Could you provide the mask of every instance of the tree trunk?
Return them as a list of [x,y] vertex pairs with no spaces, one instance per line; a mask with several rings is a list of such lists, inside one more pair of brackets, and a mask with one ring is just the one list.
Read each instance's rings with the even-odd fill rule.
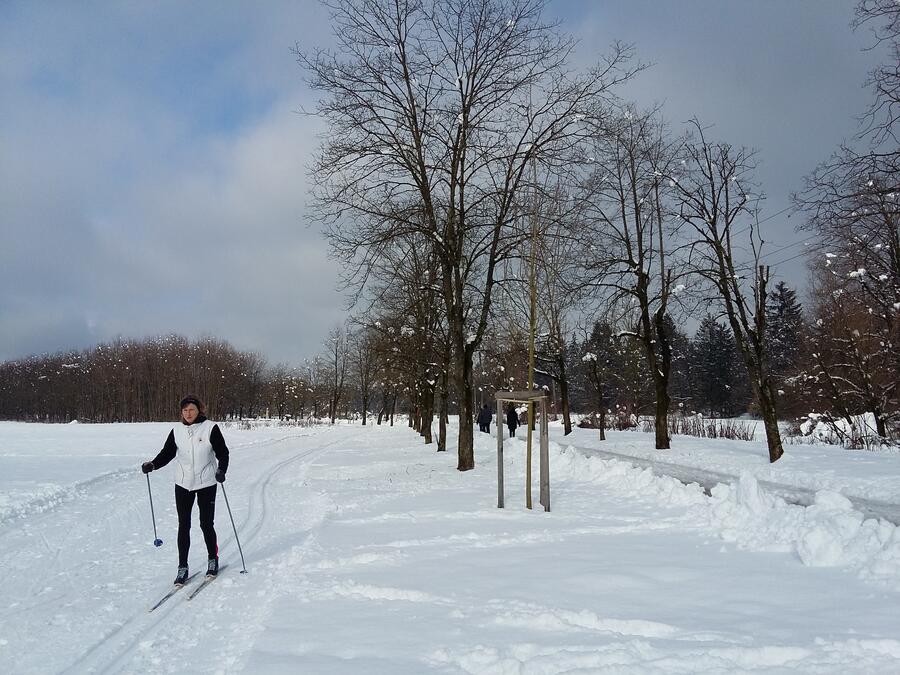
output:
[[605,432],[606,418],[606,410],[602,397],[600,403],[600,413],[599,411],[600,419],[600,426],[599,430],[600,434],[600,440],[606,440]]
[[442,452],[447,450],[447,432],[448,410],[449,405],[448,398],[448,380],[447,369],[445,368],[441,376],[440,406],[439,409],[439,430],[437,451]]
[[655,391],[655,439],[656,449],[670,449],[670,440],[668,426],[668,412],[671,400],[668,391],[669,378],[671,369],[671,346],[665,330],[664,319],[665,304],[661,304],[657,311],[653,313],[653,331],[650,330],[650,320],[649,303],[646,299],[646,287],[644,285],[642,303],[642,323],[644,327],[643,336],[649,364],[652,373]]
[[362,425],[365,426],[367,421],[368,397],[365,393],[362,398]]
[[565,351],[559,354],[557,361],[557,367],[559,375],[558,379],[560,388],[560,394],[564,426],[564,435],[569,435],[572,431],[569,395],[568,376],[565,359]]
[[667,390],[667,381],[663,378],[658,376],[654,378],[656,398],[655,411],[655,437],[656,449],[670,449],[670,439],[668,431],[668,411],[670,403],[670,397]]
[[563,377],[560,381],[560,389],[564,427],[564,435],[569,435],[572,431],[572,425],[571,418],[569,394],[567,377]]
[[459,424],[458,459],[458,471],[474,470],[473,392],[473,388],[471,380],[472,368],[472,356],[466,348],[458,350],[456,381],[458,400]]
[[382,391],[382,404],[378,414],[377,425],[381,425],[383,420],[386,416],[386,412],[388,403],[388,395],[386,391]]
[[763,419],[769,454],[770,463],[777,461],[784,453],[778,423],[774,393],[770,382],[766,381],[754,388],[757,390],[757,400]]
[[882,439],[886,439],[888,435],[887,431],[887,427],[884,414],[883,413],[879,406],[873,408],[872,412],[874,416],[876,425],[876,432]]
[[655,415],[654,419],[655,431],[655,449],[670,449],[670,442],[667,426],[667,417],[669,402],[669,397],[667,391],[667,378],[659,372],[660,364],[657,358],[655,340],[649,329],[649,322],[647,322],[644,329],[646,332],[641,337],[645,350],[654,385],[655,397]]
[[423,396],[423,410],[420,423],[421,425],[420,433],[423,437],[426,445],[433,443],[432,426],[434,411],[434,389],[430,385]]

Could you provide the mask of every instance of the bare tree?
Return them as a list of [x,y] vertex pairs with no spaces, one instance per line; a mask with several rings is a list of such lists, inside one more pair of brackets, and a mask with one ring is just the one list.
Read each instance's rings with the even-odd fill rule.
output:
[[646,356],[655,392],[655,440],[657,449],[669,449],[668,416],[671,399],[669,389],[672,361],[672,348],[666,320],[674,290],[687,271],[675,261],[670,241],[677,226],[668,221],[673,188],[665,177],[672,173],[676,154],[655,111],[640,113],[629,105],[621,111],[620,119],[609,127],[599,131],[595,140],[596,165],[586,181],[585,208],[582,219],[588,230],[588,246],[583,257],[582,284],[601,289],[610,304],[633,307],[633,328],[629,333],[641,343]]
[[874,95],[872,102],[862,120],[861,136],[869,138],[874,148],[879,148],[882,153],[898,157],[897,144],[900,140],[898,133],[898,122],[900,122],[900,8],[894,0],[861,0],[856,8],[853,25],[855,29],[866,26],[871,28],[874,39],[873,48],[885,47],[889,50],[886,63],[881,64],[871,71],[867,83],[872,88]]
[[860,156],[843,148],[807,177],[805,190],[794,196],[795,202],[808,216],[803,228],[816,234],[811,248],[816,253],[810,263],[818,288],[822,289],[816,303],[817,324],[814,378],[825,378],[833,410],[843,415],[863,409],[874,415],[878,436],[887,437],[889,423],[900,416],[900,254],[900,175],[881,158],[872,155]]
[[[743,148],[735,148],[728,144],[707,141],[703,127],[695,118],[692,122],[696,138],[684,146],[685,158],[684,172],[671,173],[669,177],[680,198],[680,216],[695,234],[696,241],[692,246],[692,267],[698,275],[712,284],[722,305],[748,373],[755,399],[761,413],[766,433],[770,462],[776,462],[784,453],[778,425],[776,391],[768,361],[766,333],[766,303],[768,295],[769,268],[761,263],[761,243],[755,219],[756,200],[751,195],[753,165],[752,153]],[[736,237],[747,232],[753,267],[742,263]],[[749,224],[738,230],[739,225],[748,220]],[[747,274],[753,279],[748,285]]]
[[[532,233],[524,245],[516,271],[509,277],[520,280],[509,289],[511,311],[506,312],[511,320],[518,320],[518,329],[527,334],[534,330],[535,346],[536,374],[549,377],[558,392],[565,436],[572,431],[570,396],[570,360],[572,356],[570,334],[582,296],[568,279],[582,252],[583,243],[580,236],[571,236],[581,223],[578,219],[579,201],[571,190],[564,189],[560,176],[554,187],[545,185],[535,197],[530,216],[533,220]],[[526,307],[521,289],[529,287],[528,300],[533,301],[533,306]],[[522,320],[526,317],[534,321],[534,326],[525,326]]]
[[372,390],[377,370],[377,359],[375,341],[371,328],[363,327],[354,333],[351,343],[351,359],[357,385],[359,389],[362,419],[362,425],[366,426]]
[[345,388],[348,365],[348,338],[346,326],[337,326],[331,329],[325,344],[328,359],[326,365],[330,387],[328,406],[328,413],[331,424],[335,423],[338,413],[339,406],[345,393]]
[[472,362],[487,326],[497,267],[515,248],[520,197],[527,184],[526,168],[533,159],[549,169],[566,161],[585,131],[584,116],[600,115],[611,88],[634,71],[623,70],[628,51],[618,46],[603,64],[582,75],[572,76],[566,65],[574,43],[541,19],[545,0],[443,0],[439,2],[336,0],[329,3],[338,47],[336,53],[296,53],[314,88],[324,94],[317,112],[328,123],[328,135],[313,172],[317,204],[334,252],[360,271],[358,279],[362,284],[385,245],[394,238],[414,231],[435,242],[441,292],[445,308],[460,415],[458,470],[474,468]]

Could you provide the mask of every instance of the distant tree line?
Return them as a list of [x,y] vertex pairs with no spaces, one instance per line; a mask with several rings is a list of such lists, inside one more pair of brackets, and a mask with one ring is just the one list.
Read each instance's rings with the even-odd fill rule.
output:
[[261,409],[279,399],[272,373],[267,372],[264,359],[258,354],[238,351],[226,342],[208,338],[195,341],[174,335],[152,339],[120,339],[84,350],[37,356],[0,364],[0,418],[60,422],[75,420],[102,422],[135,422],[178,418],[177,403],[187,393],[197,393],[207,403],[210,414],[220,417],[258,414]]
[[[193,340],[175,335],[143,339],[119,339],[80,351],[67,351],[0,363],[0,419],[53,422],[144,422],[178,418],[177,402],[187,393],[196,393],[206,402],[209,414],[217,419],[273,418],[283,420],[312,417],[330,420],[357,417],[364,423],[389,421],[399,412],[425,436],[437,418],[438,438],[445,445],[447,415],[458,413],[458,405],[441,364],[421,360],[423,343],[435,340],[435,326],[426,326],[428,311],[418,325],[406,314],[394,319],[383,317],[366,326],[358,322],[333,329],[318,356],[298,366],[270,365],[260,353],[237,350],[225,341],[208,338]],[[634,341],[607,322],[597,321],[587,336],[573,336],[562,356],[549,349],[552,340],[541,341],[537,381],[551,392],[553,407],[561,409],[560,387],[569,387],[571,412],[608,411],[612,414],[646,414],[655,405],[654,390],[645,380],[646,362]],[[692,340],[667,318],[667,333],[673,348],[672,397],[680,411],[717,416],[733,416],[747,411],[752,399],[744,372],[737,365],[735,341],[727,328],[708,315]],[[490,402],[496,390],[522,387],[526,379],[527,357],[523,334],[504,336],[502,348],[477,352],[473,378],[478,406]],[[788,372],[796,372],[799,332],[805,330],[793,291],[779,285],[787,305],[776,305],[790,320],[776,323],[781,342],[792,346],[784,357]]]

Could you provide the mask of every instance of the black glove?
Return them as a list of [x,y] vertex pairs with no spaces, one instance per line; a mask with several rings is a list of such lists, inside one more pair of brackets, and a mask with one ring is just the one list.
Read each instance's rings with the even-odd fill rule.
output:
[[153,463],[148,461],[142,464],[141,467],[142,472],[145,474],[149,473],[154,470],[154,468]]
[[218,470],[215,474],[215,478],[217,482],[222,483],[224,482],[226,478],[225,476],[225,472],[220,470]]

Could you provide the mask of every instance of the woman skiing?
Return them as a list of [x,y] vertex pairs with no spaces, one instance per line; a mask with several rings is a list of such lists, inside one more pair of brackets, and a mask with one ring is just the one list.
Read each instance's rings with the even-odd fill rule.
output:
[[183,585],[188,577],[188,557],[192,509],[195,498],[198,504],[200,524],[206,544],[208,556],[207,576],[215,576],[218,571],[218,557],[217,536],[213,525],[217,487],[216,482],[224,482],[229,460],[229,452],[218,425],[206,418],[204,405],[196,396],[188,395],[180,403],[181,423],[176,425],[169,434],[163,448],[153,460],[142,464],[142,470],[145,474],[162,467],[175,458],[175,499],[178,516],[178,544],[179,562],[175,585]]

